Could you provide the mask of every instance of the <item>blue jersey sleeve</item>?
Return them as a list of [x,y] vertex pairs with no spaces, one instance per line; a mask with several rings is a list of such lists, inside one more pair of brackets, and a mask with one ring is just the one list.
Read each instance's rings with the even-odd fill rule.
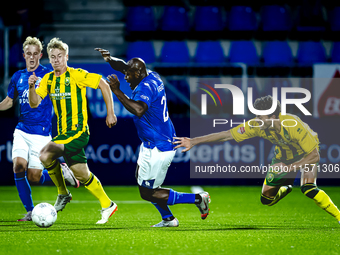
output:
[[145,83],[138,85],[136,93],[133,98],[136,101],[140,101],[145,102],[149,108],[152,101],[153,93],[151,86],[149,85],[151,84],[146,83]]
[[16,85],[18,81],[18,79],[20,76],[20,75],[17,71],[12,77],[10,82],[9,84],[7,96],[13,99],[18,96],[18,94],[17,90]]

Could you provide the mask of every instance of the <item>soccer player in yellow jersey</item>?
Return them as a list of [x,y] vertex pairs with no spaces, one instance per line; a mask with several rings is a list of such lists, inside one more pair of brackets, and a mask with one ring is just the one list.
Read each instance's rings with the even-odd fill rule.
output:
[[58,196],[54,206],[57,211],[61,211],[72,198],[71,193],[67,190],[63,176],[60,169],[58,158],[62,155],[77,179],[84,184],[87,189],[99,200],[102,208],[102,218],[96,224],[103,224],[107,222],[109,218],[117,209],[117,205],[111,201],[105,192],[100,182],[94,174],[90,172],[85,155],[84,148],[87,144],[89,140],[89,128],[87,123],[88,117],[86,95],[86,86],[95,89],[99,88],[103,95],[107,110],[106,124],[110,128],[116,124],[117,119],[114,113],[112,94],[109,86],[102,76],[94,73],[89,73],[84,70],[71,68],[67,66],[68,56],[68,45],[57,38],[53,38],[47,46],[47,50],[50,62],[54,70],[43,77],[37,89],[34,86],[38,78],[33,73],[28,80],[29,84],[29,103],[32,108],[36,108],[48,94],[52,102],[57,119],[57,125],[58,135],[41,150],[40,155],[40,159],[47,170],[58,190]]
[[[276,110],[270,115],[265,115],[257,116],[250,124],[240,125],[227,131],[224,131],[193,138],[173,137],[179,141],[174,142],[177,146],[174,148],[185,147],[184,152],[189,150],[194,146],[201,143],[220,141],[223,142],[230,140],[234,140],[238,142],[254,137],[261,137],[268,140],[276,145],[275,150],[275,155],[272,161],[272,170],[268,171],[262,188],[261,201],[264,205],[272,206],[291,192],[292,188],[291,184],[294,180],[296,174],[296,170],[300,170],[301,165],[301,190],[304,195],[314,200],[317,205],[334,217],[340,224],[340,212],[326,193],[317,187],[316,183],[317,175],[317,167],[314,166],[319,163],[320,159],[319,150],[319,142],[317,134],[305,123],[297,116],[289,114],[285,115],[281,115],[281,108],[279,100]],[[253,107],[258,110],[269,110],[273,104],[271,95],[256,99]],[[291,168],[291,172],[286,170]],[[284,121],[284,125],[280,124]]]

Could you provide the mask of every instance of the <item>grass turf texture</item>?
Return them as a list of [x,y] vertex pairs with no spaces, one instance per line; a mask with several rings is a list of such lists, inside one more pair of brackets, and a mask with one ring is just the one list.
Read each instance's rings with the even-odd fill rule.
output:
[[[146,254],[288,254],[340,254],[340,226],[335,219],[316,206],[313,201],[302,195],[300,190],[297,186],[289,195],[273,207],[264,206],[260,204],[260,195],[261,187],[203,187],[211,194],[210,214],[206,220],[201,220],[199,210],[193,205],[176,205],[171,207],[174,214],[179,220],[180,224],[179,228],[150,228],[150,225],[157,223],[161,220],[157,210],[150,204],[141,200],[139,196],[137,187],[105,187],[106,192],[118,205],[118,210],[104,226],[94,224],[100,217],[100,204],[82,187],[78,189],[69,188],[74,198],[63,211],[58,213],[58,219],[52,227],[43,230],[30,222],[15,222],[25,211],[20,201],[15,186],[12,187],[0,187],[0,254]],[[32,192],[35,204],[42,202],[54,203],[56,196],[56,187],[32,187]],[[340,206],[340,187],[324,187],[334,203]],[[190,192],[190,187],[173,187],[177,191]]]

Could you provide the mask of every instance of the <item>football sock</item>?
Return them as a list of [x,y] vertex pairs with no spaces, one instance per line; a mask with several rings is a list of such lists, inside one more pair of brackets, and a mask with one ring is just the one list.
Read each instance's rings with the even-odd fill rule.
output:
[[340,212],[338,208],[335,205],[327,194],[322,190],[318,189],[316,185],[313,183],[308,183],[301,186],[301,191],[308,197],[314,200],[314,201],[320,208],[324,210],[331,215],[336,218],[337,221],[340,221]]
[[288,193],[289,187],[287,186],[281,186],[274,198],[271,198],[266,196],[262,194],[261,195],[261,202],[264,206],[265,205],[271,206],[275,204],[280,200],[285,197]]
[[44,184],[46,182],[52,181],[49,175],[47,170],[45,168],[42,172],[41,178],[40,178],[39,182],[40,184]]
[[275,204],[281,199],[287,195],[288,187],[289,186],[281,186],[279,190],[273,200],[270,204],[267,205],[270,206],[271,206]]
[[182,204],[184,203],[193,204],[195,203],[196,197],[197,194],[188,193],[184,193],[173,191],[175,190],[170,189],[169,196],[167,203],[167,205]]
[[90,177],[84,184],[86,189],[88,189],[92,195],[96,197],[99,201],[101,205],[102,208],[106,208],[110,207],[111,203],[111,201],[110,199],[105,192],[101,184],[101,183],[96,176],[92,173],[91,172]]
[[69,194],[69,192],[66,187],[65,181],[63,176],[62,173],[59,161],[58,159],[57,159],[53,161],[51,165],[46,167],[46,168],[51,179],[57,188],[58,190],[58,194],[65,195]]
[[32,211],[34,207],[31,192],[31,188],[27,179],[25,172],[21,172],[19,173],[14,173],[14,178],[15,182],[19,195],[20,198],[27,212]]
[[161,215],[163,220],[165,220],[169,221],[174,219],[174,217],[170,209],[167,205],[161,206],[160,205],[156,203],[151,203],[154,205]]

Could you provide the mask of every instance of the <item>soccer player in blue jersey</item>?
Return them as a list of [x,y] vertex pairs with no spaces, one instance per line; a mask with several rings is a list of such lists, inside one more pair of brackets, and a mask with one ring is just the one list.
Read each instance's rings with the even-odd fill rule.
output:
[[139,58],[133,58],[126,63],[122,60],[117,58],[111,57],[109,51],[98,48],[96,50],[101,53],[105,61],[109,63],[113,69],[125,74],[125,80],[129,83],[132,90],[132,98],[128,98],[120,89],[120,83],[116,75],[110,75],[108,79],[112,91],[128,111],[132,113],[134,122],[137,129],[138,135],[142,142],[137,163],[136,177],[139,187],[140,194],[143,199],[151,202],[157,209],[162,217],[162,221],[151,227],[177,227],[179,223],[170,210],[168,205],[187,203],[196,204],[201,213],[201,218],[204,219],[209,215],[209,207],[210,197],[208,192],[202,192],[198,194],[182,193],[169,189],[161,188],[168,169],[174,157],[175,153],[173,139],[176,135],[174,127],[168,113],[167,102],[164,85],[158,73],[146,69],[146,66],[143,60]]
[[[31,192],[31,188],[29,183],[38,183],[42,184],[47,181],[51,180],[48,174],[47,170],[42,170],[44,169],[39,159],[39,152],[51,139],[51,130],[52,104],[49,98],[44,99],[40,106],[33,110],[29,105],[28,97],[29,89],[28,79],[33,72],[40,78],[36,85],[46,73],[51,72],[51,70],[41,65],[40,62],[43,46],[39,39],[34,37],[27,37],[23,45],[23,56],[26,62],[26,69],[20,70],[13,75],[8,88],[7,96],[0,104],[0,110],[6,110],[12,107],[15,98],[19,97],[20,109],[20,114],[19,121],[14,132],[14,136],[12,154],[14,177],[19,196],[27,212],[23,218],[17,221],[31,221],[31,214],[34,207]],[[63,171],[65,180],[75,187],[79,187],[79,181],[75,179],[74,175],[69,169],[66,164],[62,164]]]

